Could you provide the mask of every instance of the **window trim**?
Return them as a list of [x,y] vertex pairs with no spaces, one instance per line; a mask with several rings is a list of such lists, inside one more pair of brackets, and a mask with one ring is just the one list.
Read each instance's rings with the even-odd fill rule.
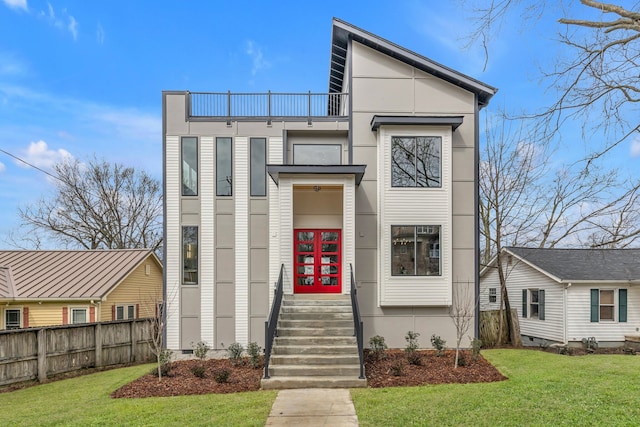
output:
[[496,287],[493,287],[489,288],[488,299],[489,297],[489,303],[497,303],[497,289]]
[[[524,319],[537,320],[544,321],[546,317],[545,310],[546,310],[545,293],[545,289],[537,288],[526,288],[522,290],[522,318]],[[537,292],[538,297],[537,302],[533,303],[533,291]],[[537,314],[534,318],[532,315],[533,310],[532,309],[534,305],[537,306]]]
[[[7,330],[21,329],[23,326],[23,312],[22,308],[5,308],[4,313],[4,329]],[[18,313],[18,327],[10,328],[7,325],[7,313],[10,311],[17,311]]]
[[[390,272],[392,278],[403,277],[419,278],[428,277],[443,277],[443,266],[441,254],[442,238],[443,228],[441,224],[417,225],[405,224],[403,225],[395,224],[390,225],[390,258],[389,260],[391,265]],[[438,274],[417,274],[418,272],[417,254],[418,246],[414,243],[417,241],[418,229],[425,227],[437,227],[438,229],[438,259]],[[398,243],[394,242],[393,233],[393,229],[397,227],[413,227],[413,252],[412,257],[414,261],[413,264],[413,274],[394,274],[394,248]],[[427,254],[428,256],[427,260],[432,259],[431,255],[430,242]],[[406,247],[406,245],[402,245],[401,248]],[[431,234],[436,234],[432,232]]]
[[[114,320],[126,320],[135,319],[137,318],[136,313],[136,304],[128,303],[118,303],[120,304],[115,304],[115,318]],[[118,317],[118,309],[122,307],[123,313],[123,317],[120,319]],[[129,309],[129,308],[133,308],[133,317],[129,317],[128,313]]]
[[[90,319],[89,317],[90,313],[89,307],[83,307],[77,306],[79,307],[69,307],[68,314],[69,312],[69,323],[70,325],[74,325],[85,324],[90,323]],[[77,323],[73,321],[74,319],[73,315],[74,311],[81,311],[81,310],[85,312],[85,321],[83,322],[79,322]]]

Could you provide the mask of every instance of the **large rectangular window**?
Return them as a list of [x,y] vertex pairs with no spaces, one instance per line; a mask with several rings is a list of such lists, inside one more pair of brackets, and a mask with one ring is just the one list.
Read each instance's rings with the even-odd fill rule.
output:
[[183,226],[182,228],[183,236],[182,234],[183,257],[183,284],[188,285],[198,285],[198,226]]
[[71,322],[72,324],[76,324],[87,323],[87,309],[85,308],[72,308],[71,311]]
[[5,309],[5,329],[17,329],[21,328],[21,309]]
[[216,139],[216,196],[232,196],[232,138],[228,137],[220,137]]
[[251,196],[266,196],[266,138],[250,138],[250,184]]
[[181,141],[182,167],[182,196],[194,196],[198,194],[198,158],[197,137],[183,137]]
[[421,136],[419,137],[392,137],[392,161],[391,170],[393,187],[441,187],[441,166],[442,138],[434,136]]
[[293,149],[293,156],[294,164],[299,165],[340,165],[342,158],[342,145],[338,144],[294,144]]
[[411,276],[437,276],[441,275],[440,251],[441,237],[441,225],[422,225],[420,226],[391,226],[391,230],[392,246],[391,250],[392,258],[392,276],[399,276],[406,275]]

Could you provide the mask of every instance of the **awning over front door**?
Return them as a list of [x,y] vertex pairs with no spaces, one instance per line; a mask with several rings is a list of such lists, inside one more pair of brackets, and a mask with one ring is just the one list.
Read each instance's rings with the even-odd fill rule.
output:
[[267,165],[267,171],[274,182],[277,186],[279,183],[279,174],[300,175],[310,175],[314,174],[325,175],[354,175],[355,179],[355,184],[359,185],[365,172],[366,165]]

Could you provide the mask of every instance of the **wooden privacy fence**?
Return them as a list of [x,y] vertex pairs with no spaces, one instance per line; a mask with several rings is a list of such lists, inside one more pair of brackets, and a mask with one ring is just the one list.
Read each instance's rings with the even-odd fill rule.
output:
[[147,361],[154,357],[148,344],[151,336],[150,322],[146,319],[107,322],[0,331],[0,386],[36,379],[44,383],[49,376],[86,368],[102,367],[126,363]]
[[[507,342],[508,336],[507,332],[506,311],[494,310],[488,311],[480,311],[480,338],[484,347],[492,347]],[[520,337],[520,331],[518,319],[517,310],[511,308],[511,318],[514,329],[514,339],[516,342],[512,343],[517,346],[521,342]],[[499,331],[500,313],[502,313],[503,323],[502,335],[500,336]]]

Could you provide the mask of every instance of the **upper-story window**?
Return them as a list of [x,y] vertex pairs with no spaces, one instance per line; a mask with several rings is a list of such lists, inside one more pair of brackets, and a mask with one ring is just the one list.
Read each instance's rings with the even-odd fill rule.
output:
[[220,137],[216,139],[216,196],[232,196],[232,138],[228,137]]
[[251,196],[266,196],[266,138],[250,138],[250,184]]
[[442,186],[442,138],[438,136],[418,136],[404,137],[394,136],[392,139],[392,163],[391,167],[392,183],[392,187],[427,187],[438,188]]
[[182,196],[194,196],[198,194],[198,158],[197,137],[183,137],[181,142],[182,166]]
[[338,144],[294,144],[293,149],[293,160],[295,165],[340,165],[342,162],[342,145]]

